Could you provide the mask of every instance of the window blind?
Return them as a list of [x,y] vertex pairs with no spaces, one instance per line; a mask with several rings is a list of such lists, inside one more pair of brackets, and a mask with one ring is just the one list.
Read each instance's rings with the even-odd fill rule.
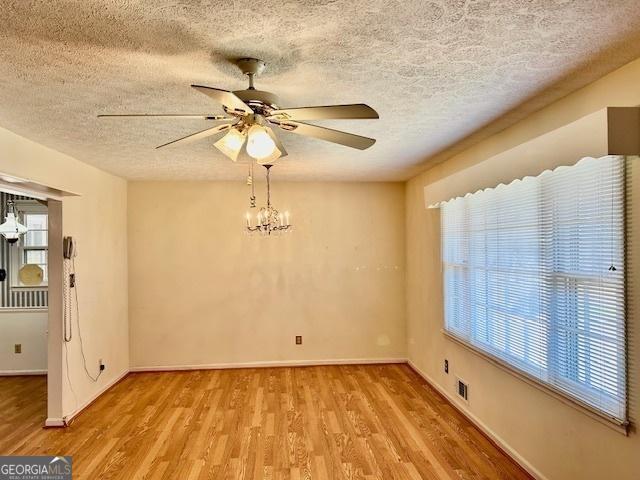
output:
[[626,369],[624,259],[624,157],[585,158],[572,167],[564,167],[446,202],[441,207],[442,249],[445,319],[445,330],[476,348],[549,386],[555,391],[586,405],[622,425],[626,420]]

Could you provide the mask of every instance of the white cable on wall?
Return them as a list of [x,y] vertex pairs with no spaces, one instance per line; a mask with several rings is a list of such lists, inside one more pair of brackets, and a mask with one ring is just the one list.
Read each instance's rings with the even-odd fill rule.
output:
[[67,259],[63,259],[63,278],[64,276],[63,285],[64,289],[63,296],[64,307],[63,310],[63,332],[65,345],[72,340],[72,324],[71,320],[72,312],[71,306],[70,267],[70,261]]
[[[86,375],[92,382],[96,383],[101,375],[103,370],[98,371],[97,375],[93,376],[89,371],[87,363],[81,331],[80,320],[78,296],[78,287],[75,270],[75,259],[63,259],[64,283],[64,313],[63,317],[64,325],[64,333],[65,349],[67,343],[71,342],[73,335],[73,312],[72,299],[75,303],[76,323],[84,371]],[[68,360],[67,358],[67,377],[73,392],[69,377]],[[75,280],[73,288],[71,284],[71,278],[72,274]],[[74,290],[73,298],[71,292],[72,287]]]

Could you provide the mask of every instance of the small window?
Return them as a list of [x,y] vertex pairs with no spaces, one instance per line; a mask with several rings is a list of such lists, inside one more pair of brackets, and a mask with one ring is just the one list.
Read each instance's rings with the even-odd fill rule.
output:
[[[26,201],[24,202],[16,202],[16,208],[18,212],[19,221],[26,226],[28,230],[19,241],[12,253],[12,266],[11,270],[13,287],[32,287],[37,288],[46,287],[48,283],[48,218],[47,207],[36,202]],[[20,270],[27,265],[36,265],[42,270],[43,274],[41,283],[37,285],[25,285],[20,279]]]

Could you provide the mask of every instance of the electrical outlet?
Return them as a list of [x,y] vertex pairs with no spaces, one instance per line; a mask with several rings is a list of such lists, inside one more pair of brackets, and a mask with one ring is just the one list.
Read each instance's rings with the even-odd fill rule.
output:
[[449,372],[449,364],[447,359],[445,359],[444,362],[444,371],[447,375]]
[[301,345],[302,343],[302,336],[299,336],[299,335],[295,337],[295,344],[297,345]]
[[14,347],[14,353],[17,354],[21,354],[22,352],[21,344],[15,344]]
[[99,361],[99,369],[100,371],[104,371],[106,367],[105,366],[101,358]]

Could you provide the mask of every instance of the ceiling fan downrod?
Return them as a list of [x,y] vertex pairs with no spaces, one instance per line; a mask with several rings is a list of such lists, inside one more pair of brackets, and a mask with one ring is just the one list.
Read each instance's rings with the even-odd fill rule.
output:
[[254,83],[254,76],[259,75],[263,72],[266,66],[265,62],[259,59],[247,57],[236,60],[236,64],[242,72],[244,74],[248,76],[249,80],[249,85],[248,90],[255,90]]

